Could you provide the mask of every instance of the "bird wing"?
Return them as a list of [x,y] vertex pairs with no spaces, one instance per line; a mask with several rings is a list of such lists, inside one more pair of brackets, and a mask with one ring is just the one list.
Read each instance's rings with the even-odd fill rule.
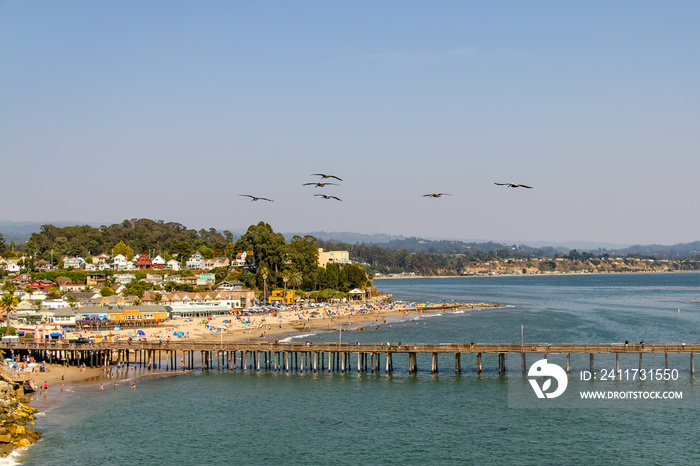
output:
[[423,197],[431,197],[435,195],[433,194],[427,194],[423,195]]
[[336,200],[341,201],[343,200],[335,196],[330,196],[328,197]]
[[496,185],[503,186],[508,186],[512,184],[510,183],[493,183]]
[[239,194],[239,196],[254,198],[252,199],[256,198],[255,197],[251,195],[245,194]]
[[342,179],[336,176],[332,175],[327,175],[328,178],[332,178],[340,181],[344,181]]
[[320,176],[324,178],[325,178],[328,176],[322,173],[316,173],[314,174],[309,175],[312,176]]
[[266,198],[261,198],[263,197],[257,199],[268,201],[270,202],[274,202],[273,200]]
[[311,183],[306,183],[302,185],[304,186],[315,185],[319,184],[315,182],[309,182]]
[[523,185],[522,184],[517,186],[521,187],[531,189],[533,188],[531,186]]

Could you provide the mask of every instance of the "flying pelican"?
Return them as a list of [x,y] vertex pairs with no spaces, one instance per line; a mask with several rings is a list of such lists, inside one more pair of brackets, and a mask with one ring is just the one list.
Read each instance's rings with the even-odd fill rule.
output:
[[324,187],[328,185],[339,185],[335,183],[329,183],[331,182],[326,183],[316,182],[310,182],[312,183],[307,183],[303,184],[303,186],[307,186],[312,185],[315,187]]
[[311,174],[311,176],[321,176],[321,180],[331,178],[341,181],[343,181],[342,179],[338,177],[333,175],[329,175],[321,173],[317,173],[315,174]]
[[273,200],[266,198],[262,197],[258,197],[247,194],[239,194],[239,196],[249,197],[252,199],[251,202],[262,200],[271,202],[275,202]]
[[424,197],[439,198],[446,195],[446,196],[450,196],[450,194],[448,193],[433,193],[429,194],[426,194],[422,196]]
[[520,187],[530,189],[532,189],[532,187],[527,185],[512,183],[493,183],[496,185],[503,186],[507,186],[512,188],[516,188]]
[[335,196],[320,194],[314,194],[314,196],[319,196],[326,200],[330,199],[334,199],[340,201],[342,201],[343,200]]

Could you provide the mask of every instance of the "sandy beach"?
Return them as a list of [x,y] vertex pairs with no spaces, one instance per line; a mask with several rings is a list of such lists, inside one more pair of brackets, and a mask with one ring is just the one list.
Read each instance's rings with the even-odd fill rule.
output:
[[116,330],[86,331],[78,332],[80,336],[87,337],[118,339],[145,339],[151,341],[176,341],[182,339],[208,340],[230,342],[255,341],[281,341],[291,336],[310,332],[316,329],[327,329],[361,327],[369,325],[380,326],[389,318],[435,312],[458,310],[470,310],[491,307],[499,307],[499,304],[479,303],[446,303],[442,304],[390,302],[376,300],[361,303],[283,310],[273,314],[240,313],[204,318],[171,319],[156,327],[133,328]]

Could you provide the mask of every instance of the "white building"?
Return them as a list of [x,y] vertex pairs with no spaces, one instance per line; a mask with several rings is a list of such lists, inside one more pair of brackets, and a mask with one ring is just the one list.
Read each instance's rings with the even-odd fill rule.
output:
[[128,262],[126,256],[122,255],[123,254],[119,254],[113,258],[113,269],[116,270],[126,270],[128,266]]
[[180,264],[178,260],[172,259],[166,263],[166,267],[165,268],[169,270],[176,270],[174,271],[180,270]]
[[187,261],[185,267],[188,269],[205,269],[205,260],[201,253],[197,251]]

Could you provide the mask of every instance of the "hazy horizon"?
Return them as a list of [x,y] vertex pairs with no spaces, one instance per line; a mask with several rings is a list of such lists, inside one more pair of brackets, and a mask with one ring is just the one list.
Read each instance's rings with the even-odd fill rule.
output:
[[[488,238],[499,243],[517,237],[519,242],[642,244],[673,244],[697,241],[700,221],[691,208],[700,195],[697,123],[699,65],[696,56],[698,2],[620,2],[612,4],[362,1],[342,4],[307,1],[254,3],[213,1],[203,3],[40,1],[0,3],[0,144],[5,199],[0,217],[15,221],[67,218],[86,223],[95,218],[147,218],[179,222],[191,228],[243,229],[262,220],[278,231],[336,231],[441,238]],[[319,179],[314,173],[328,173],[344,179],[338,186],[301,186]],[[534,189],[499,187],[495,182],[524,183]],[[451,194],[434,200],[423,195],[440,191]],[[275,200],[252,202],[241,193]],[[342,202],[313,195],[322,193],[339,197]]]

